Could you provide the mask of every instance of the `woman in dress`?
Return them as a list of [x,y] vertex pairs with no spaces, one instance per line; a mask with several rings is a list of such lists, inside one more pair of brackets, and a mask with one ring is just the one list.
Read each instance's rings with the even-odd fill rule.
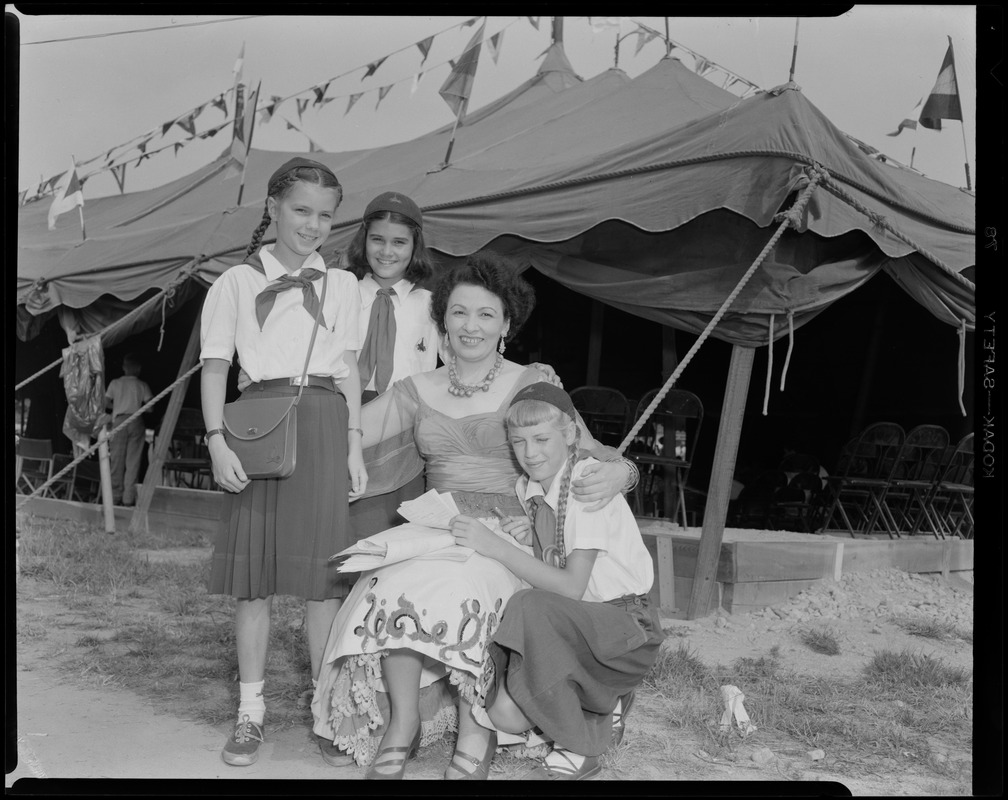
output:
[[[445,778],[485,777],[491,734],[471,716],[471,704],[487,646],[510,596],[526,585],[499,563],[474,553],[465,561],[425,558],[389,565],[361,575],[333,623],[312,705],[315,734],[328,738],[362,765],[371,764],[368,778],[401,779],[407,758],[419,747],[458,727],[456,754]],[[432,315],[453,354],[445,367],[404,379],[361,411],[371,490],[387,491],[425,468],[428,488],[451,492],[463,515],[492,519],[494,507],[508,515],[523,515],[514,487],[520,472],[507,439],[503,416],[515,391],[544,377],[537,371],[503,359],[504,342],[515,335],[534,306],[534,290],[503,261],[489,254],[476,254],[438,283],[432,299]],[[624,487],[631,472],[623,462],[597,464],[574,491],[575,496],[600,508]],[[613,454],[584,433],[588,450],[601,459]]]

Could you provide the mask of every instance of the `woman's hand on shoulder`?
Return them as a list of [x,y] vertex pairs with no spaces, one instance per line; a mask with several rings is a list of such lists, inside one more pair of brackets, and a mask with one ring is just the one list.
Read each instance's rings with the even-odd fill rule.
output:
[[579,501],[586,504],[586,511],[596,511],[605,507],[620,493],[627,480],[627,469],[621,462],[599,462],[586,465],[578,478],[573,481],[571,485],[573,495]]
[[208,448],[210,455],[214,480],[228,492],[239,493],[250,483],[236,454],[227,445],[222,435],[210,437]]
[[551,383],[559,388],[563,389],[563,383],[551,365],[538,362],[534,362],[527,365],[531,368],[538,370],[541,374],[544,380]]

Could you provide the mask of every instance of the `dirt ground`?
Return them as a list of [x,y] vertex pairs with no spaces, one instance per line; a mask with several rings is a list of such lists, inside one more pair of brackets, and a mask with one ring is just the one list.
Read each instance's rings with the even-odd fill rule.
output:
[[[306,712],[304,726],[269,730],[257,764],[246,768],[228,767],[219,756],[231,723],[214,726],[188,719],[131,691],[59,669],[81,637],[111,637],[84,614],[69,609],[44,583],[22,576],[17,583],[18,646],[16,656],[17,714],[8,706],[8,726],[16,718],[17,767],[6,776],[5,787],[31,791],[34,778],[116,778],[354,780],[363,778],[362,768],[331,768],[323,762],[310,735],[310,712]],[[601,780],[694,781],[837,781],[855,795],[970,795],[971,753],[963,743],[932,742],[931,752],[941,754],[942,770],[921,769],[912,759],[874,758],[868,767],[831,752],[810,755],[806,748],[764,738],[758,730],[726,752],[671,726],[659,700],[648,691],[641,691],[629,719],[624,746],[604,759]],[[706,664],[727,664],[741,657],[760,657],[778,645],[783,666],[805,674],[841,678],[857,674],[874,650],[910,648],[972,670],[972,645],[960,639],[926,640],[910,636],[881,612],[851,614],[837,597],[847,592],[862,602],[866,593],[856,585],[824,586],[784,607],[739,617],[720,613],[698,621],[666,620],[669,647],[684,643]],[[878,590],[892,608],[898,595],[910,610],[926,613],[929,605],[948,609],[952,597],[961,617],[968,611],[972,623],[972,572],[948,582],[939,576],[916,576],[891,595]],[[449,760],[451,744],[447,740],[425,748],[407,770],[406,779],[440,779]],[[800,643],[799,630],[815,619],[828,622],[842,644],[840,655],[818,655]],[[208,547],[151,551],[151,556],[197,562],[210,556]],[[511,764],[494,764],[491,780],[519,777],[524,770]],[[899,575],[885,575],[885,581],[903,581]]]

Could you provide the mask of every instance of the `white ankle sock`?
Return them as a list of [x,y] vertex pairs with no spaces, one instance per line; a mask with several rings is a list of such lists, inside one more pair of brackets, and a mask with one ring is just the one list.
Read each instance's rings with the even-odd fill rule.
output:
[[259,725],[263,724],[265,705],[263,694],[264,681],[245,683],[240,681],[240,702],[238,710],[238,720],[247,714],[249,719]]

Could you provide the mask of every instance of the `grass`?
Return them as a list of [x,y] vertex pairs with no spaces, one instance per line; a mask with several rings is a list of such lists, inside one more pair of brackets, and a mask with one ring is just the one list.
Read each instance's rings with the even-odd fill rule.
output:
[[897,616],[892,618],[892,622],[910,635],[939,641],[958,638],[972,643],[972,632],[960,630],[950,623],[938,619],[914,616]]
[[744,707],[759,731],[746,741],[800,754],[816,747],[824,750],[832,762],[839,760],[867,765],[882,758],[911,758],[935,773],[947,776],[949,768],[932,760],[932,736],[958,744],[968,751],[972,719],[972,678],[967,672],[921,653],[877,651],[864,667],[864,675],[841,680],[803,675],[788,668],[776,646],[762,655],[738,659],[727,666],[708,666],[682,641],[674,645],[667,643],[643,685],[653,692],[667,727],[690,735],[707,751],[730,758],[741,742],[737,731],[721,732],[717,724],[724,709],[719,688],[731,683],[745,694]]
[[817,653],[828,655],[837,655],[841,652],[837,634],[832,630],[828,628],[810,628],[801,632],[800,639],[808,648]]
[[[759,730],[745,741],[798,755],[815,748],[826,750],[828,762],[847,761],[869,769],[887,759],[912,759],[916,766],[944,777],[962,767],[934,756],[931,739],[938,738],[968,752],[972,725],[973,682],[971,674],[922,652],[880,650],[867,660],[861,673],[841,678],[819,678],[794,672],[777,646],[725,666],[706,663],[682,637],[668,638],[643,682],[638,703],[660,717],[661,737],[634,736],[603,758],[603,765],[617,776],[632,777],[658,761],[681,763],[683,772],[696,768],[689,755],[698,749],[733,761],[742,742],[737,731],[721,732],[719,724],[724,708],[720,687],[732,683],[745,694],[744,707]],[[50,648],[49,658],[84,683],[129,688],[182,716],[217,725],[232,719],[238,701],[233,599],[206,594],[208,563],[147,562],[136,550],[169,548],[163,539],[125,534],[107,535],[94,527],[29,519],[20,527],[22,574],[36,579],[39,597],[57,599],[46,611],[18,607],[18,645]],[[274,601],[266,679],[269,723],[274,728],[307,725],[311,712],[297,703],[310,682],[302,601],[278,596]],[[521,777],[530,767],[529,760],[505,754],[494,762],[494,777]],[[809,631],[818,643],[837,638],[829,630]],[[445,763],[450,752],[450,735],[443,746]],[[70,637],[54,635],[60,627],[69,629]]]

